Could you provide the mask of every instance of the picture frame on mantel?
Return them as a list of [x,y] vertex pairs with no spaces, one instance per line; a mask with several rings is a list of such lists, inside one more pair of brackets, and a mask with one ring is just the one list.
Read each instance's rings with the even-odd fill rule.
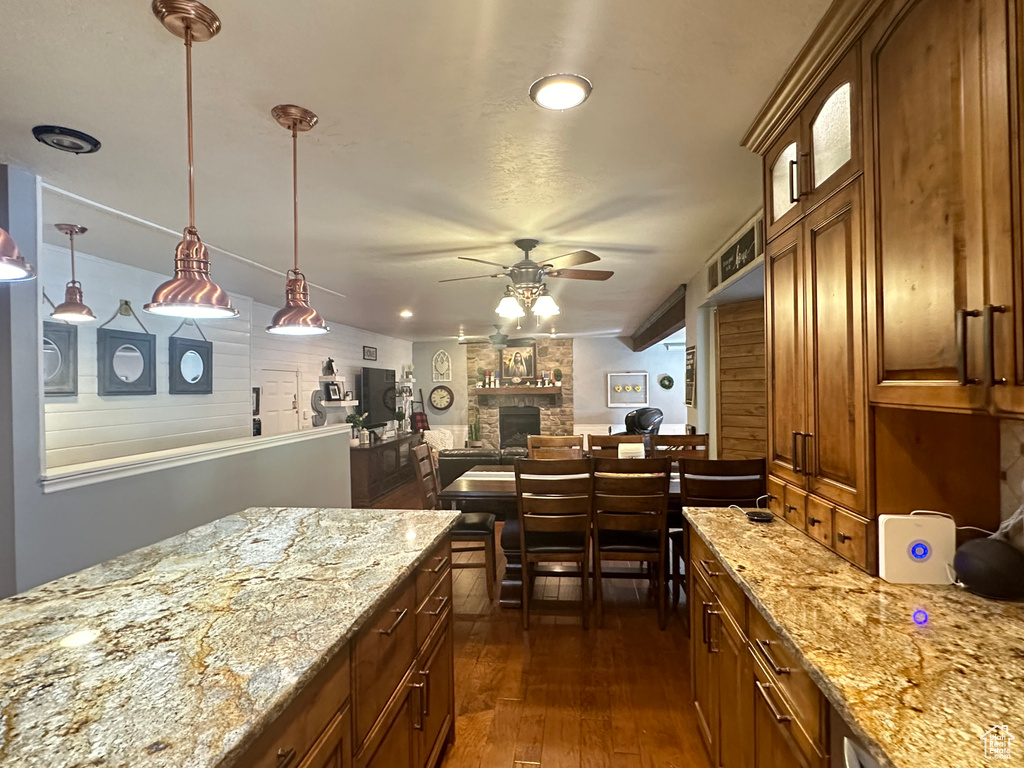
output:
[[375,347],[363,345],[363,360],[368,361],[377,361],[378,357],[377,348]]
[[500,351],[501,368],[499,377],[501,381],[517,385],[527,381],[534,381],[537,377],[536,364],[537,360],[536,345],[534,339],[515,339],[507,341],[507,347]]

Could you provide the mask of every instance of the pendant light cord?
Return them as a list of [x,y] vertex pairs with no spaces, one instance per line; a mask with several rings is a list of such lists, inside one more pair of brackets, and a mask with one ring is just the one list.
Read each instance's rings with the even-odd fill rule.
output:
[[69,232],[70,243],[71,263],[71,273],[72,283],[76,283],[75,264],[74,239],[74,232],[73,230]]
[[191,24],[187,24],[185,28],[186,70],[187,112],[187,140],[188,162],[189,212],[189,228],[195,230],[194,169],[193,142],[193,111],[192,88],[192,46],[193,36]]
[[292,127],[293,159],[293,238],[294,272],[299,273],[298,246],[298,209],[297,186],[297,123],[293,120]]

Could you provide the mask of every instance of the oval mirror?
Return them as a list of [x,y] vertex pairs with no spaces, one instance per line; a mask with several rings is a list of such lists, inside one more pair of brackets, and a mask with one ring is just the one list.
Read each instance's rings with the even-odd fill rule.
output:
[[44,381],[51,381],[57,376],[61,369],[63,361],[59,347],[52,341],[44,336],[43,343],[43,369]]
[[199,353],[193,350],[188,350],[182,356],[180,362],[180,372],[185,381],[191,384],[195,384],[202,378],[204,371],[204,365],[203,360]]
[[123,382],[130,383],[137,381],[141,376],[145,368],[145,362],[144,357],[137,347],[129,344],[123,344],[113,353],[112,366],[117,377]]

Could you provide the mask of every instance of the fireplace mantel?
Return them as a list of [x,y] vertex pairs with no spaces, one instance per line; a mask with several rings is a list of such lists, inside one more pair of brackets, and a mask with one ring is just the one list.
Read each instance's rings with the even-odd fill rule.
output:
[[471,394],[478,396],[500,396],[504,395],[509,396],[550,396],[561,395],[561,387],[556,386],[550,387],[475,387],[470,390]]

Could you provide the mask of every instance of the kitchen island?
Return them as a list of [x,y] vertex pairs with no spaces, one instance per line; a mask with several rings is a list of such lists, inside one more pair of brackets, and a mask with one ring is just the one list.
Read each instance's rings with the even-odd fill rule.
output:
[[0,766],[170,767],[351,765],[423,767],[434,761],[453,736],[449,531],[459,515],[444,511],[253,508],[0,601]]

